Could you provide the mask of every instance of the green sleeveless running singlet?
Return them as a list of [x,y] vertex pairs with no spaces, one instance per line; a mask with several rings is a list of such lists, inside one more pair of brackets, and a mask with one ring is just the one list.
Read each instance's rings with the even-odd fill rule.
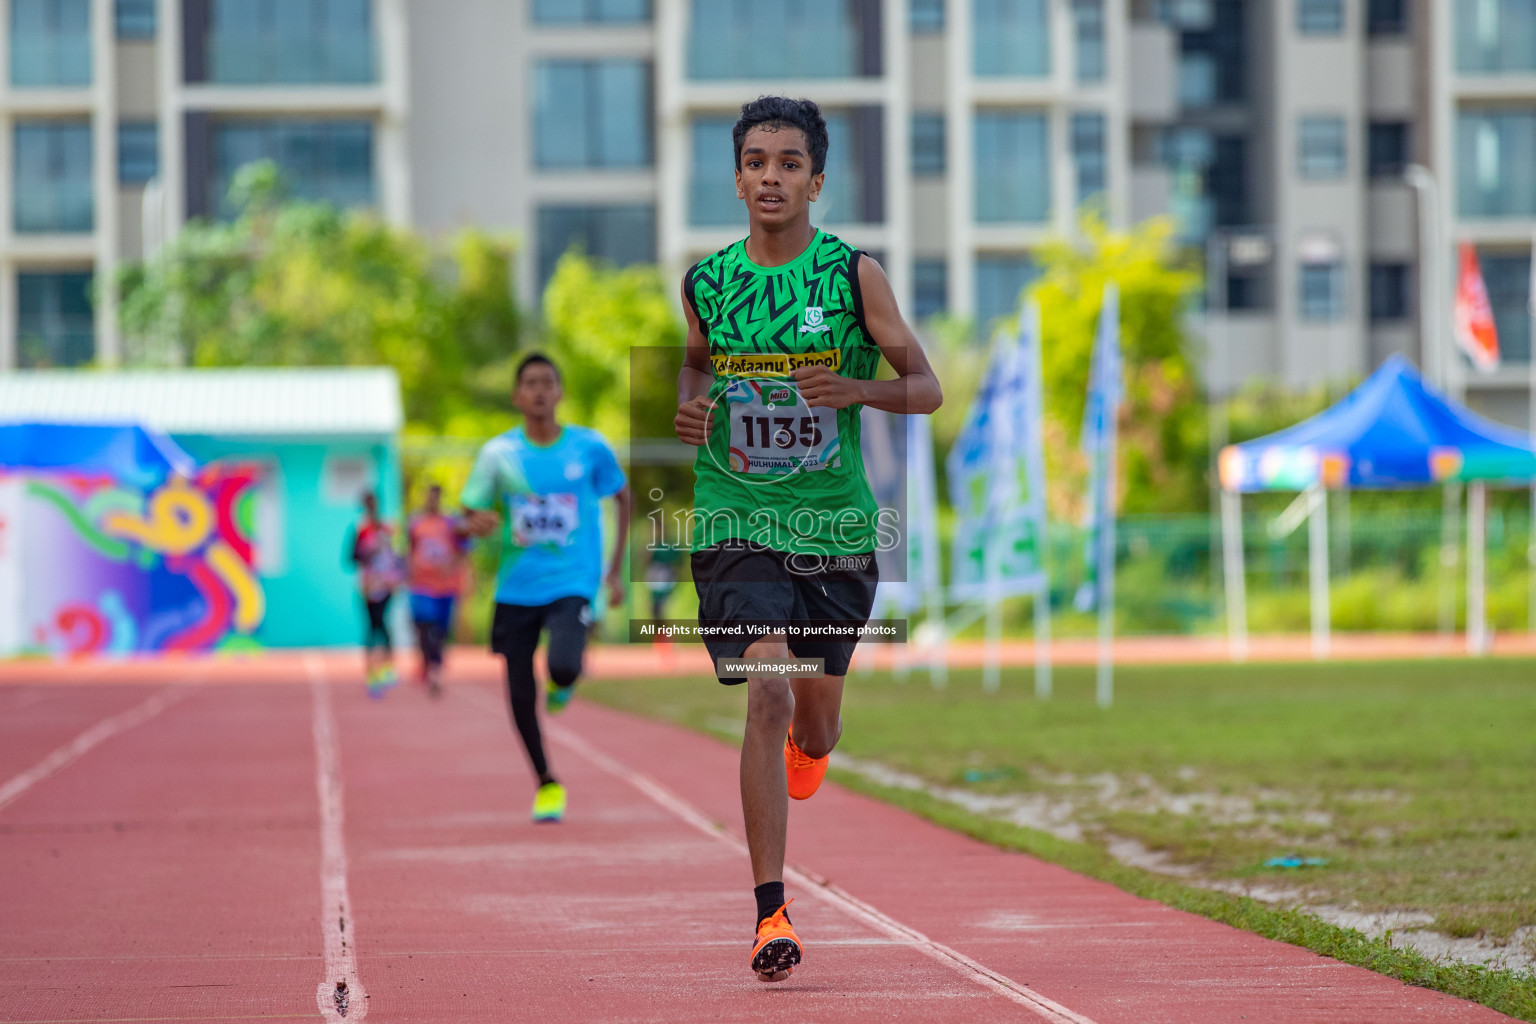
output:
[[857,272],[859,252],[835,236],[819,230],[804,253],[785,265],[765,269],[748,260],[743,239],[692,266],[685,279],[685,292],[709,344],[714,380],[708,395],[715,409],[710,442],[697,451],[692,549],[696,551],[735,537],[785,552],[829,555],[864,553],[875,548],[877,507],[866,478],[860,443],[860,404],[839,410],[805,405],[791,372],[802,365],[826,365],[847,378],[873,379],[881,354],[865,329]]

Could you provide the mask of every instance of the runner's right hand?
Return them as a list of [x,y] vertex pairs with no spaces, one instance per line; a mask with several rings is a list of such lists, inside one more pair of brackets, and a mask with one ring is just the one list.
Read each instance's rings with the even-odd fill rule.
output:
[[500,516],[493,511],[487,510],[465,509],[463,515],[466,532],[471,536],[484,538],[494,532],[500,524]]
[[707,443],[712,419],[711,404],[706,396],[698,396],[679,405],[674,425],[678,438],[686,444],[701,446]]

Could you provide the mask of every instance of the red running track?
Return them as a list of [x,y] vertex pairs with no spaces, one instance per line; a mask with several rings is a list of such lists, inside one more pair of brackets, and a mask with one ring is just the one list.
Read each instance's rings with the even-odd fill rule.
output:
[[1108,1024],[1493,1022],[1505,1016],[1163,907],[1024,856],[996,850],[832,785],[792,810],[789,888],[807,959],[789,982],[764,987],[747,970],[752,906],[738,819],[735,751],[711,739],[578,702],[553,728],[552,760],[573,795],[565,824],[528,823],[533,784],[491,683],[460,683],[437,703],[407,686],[376,703],[333,662],[310,661],[311,683],[284,676],[199,687],[195,665],[167,674],[176,684],[0,685],[0,1022],[337,1019],[335,981],[348,980],[346,1019],[397,1022],[927,1021],[1042,1021]]

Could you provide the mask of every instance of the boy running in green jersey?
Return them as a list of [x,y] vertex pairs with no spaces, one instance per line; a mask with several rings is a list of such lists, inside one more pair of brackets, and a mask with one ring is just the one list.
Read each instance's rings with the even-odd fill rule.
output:
[[[810,642],[787,635],[789,623],[834,620],[861,625],[868,620],[875,592],[878,510],[864,472],[859,431],[861,406],[905,414],[930,414],[943,402],[939,382],[898,308],[890,283],[874,259],[812,225],[810,207],[822,189],[828,142],[825,120],[815,102],[766,96],[746,104],[733,131],[737,193],[747,207],[749,235],[690,268],[682,287],[688,334],[674,427],[681,441],[697,446],[692,565],[702,625],[748,624],[745,638],[705,640],[714,659],[824,658],[824,676],[792,679],[770,674],[720,680],[747,684],[747,718],[740,763],[741,794],[758,910],[751,966],[761,981],[783,981],[802,958],[801,944],[788,918],[782,880],[789,796],[804,799],[816,792],[842,728],[840,709],[843,683],[856,640]],[[898,376],[892,380],[873,379],[882,354]]]

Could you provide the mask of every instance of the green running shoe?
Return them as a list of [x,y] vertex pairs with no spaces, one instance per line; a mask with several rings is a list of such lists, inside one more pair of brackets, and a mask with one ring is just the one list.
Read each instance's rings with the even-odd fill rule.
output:
[[369,675],[367,681],[367,689],[369,697],[376,700],[380,699],[393,687],[398,683],[398,678],[393,667],[386,665],[374,669]]
[[575,688],[574,683],[568,686],[558,686],[551,680],[547,685],[546,712],[551,715],[560,713],[568,706]]
[[564,787],[558,783],[552,782],[541,785],[537,791],[532,814],[534,822],[560,822],[565,812],[567,799]]

